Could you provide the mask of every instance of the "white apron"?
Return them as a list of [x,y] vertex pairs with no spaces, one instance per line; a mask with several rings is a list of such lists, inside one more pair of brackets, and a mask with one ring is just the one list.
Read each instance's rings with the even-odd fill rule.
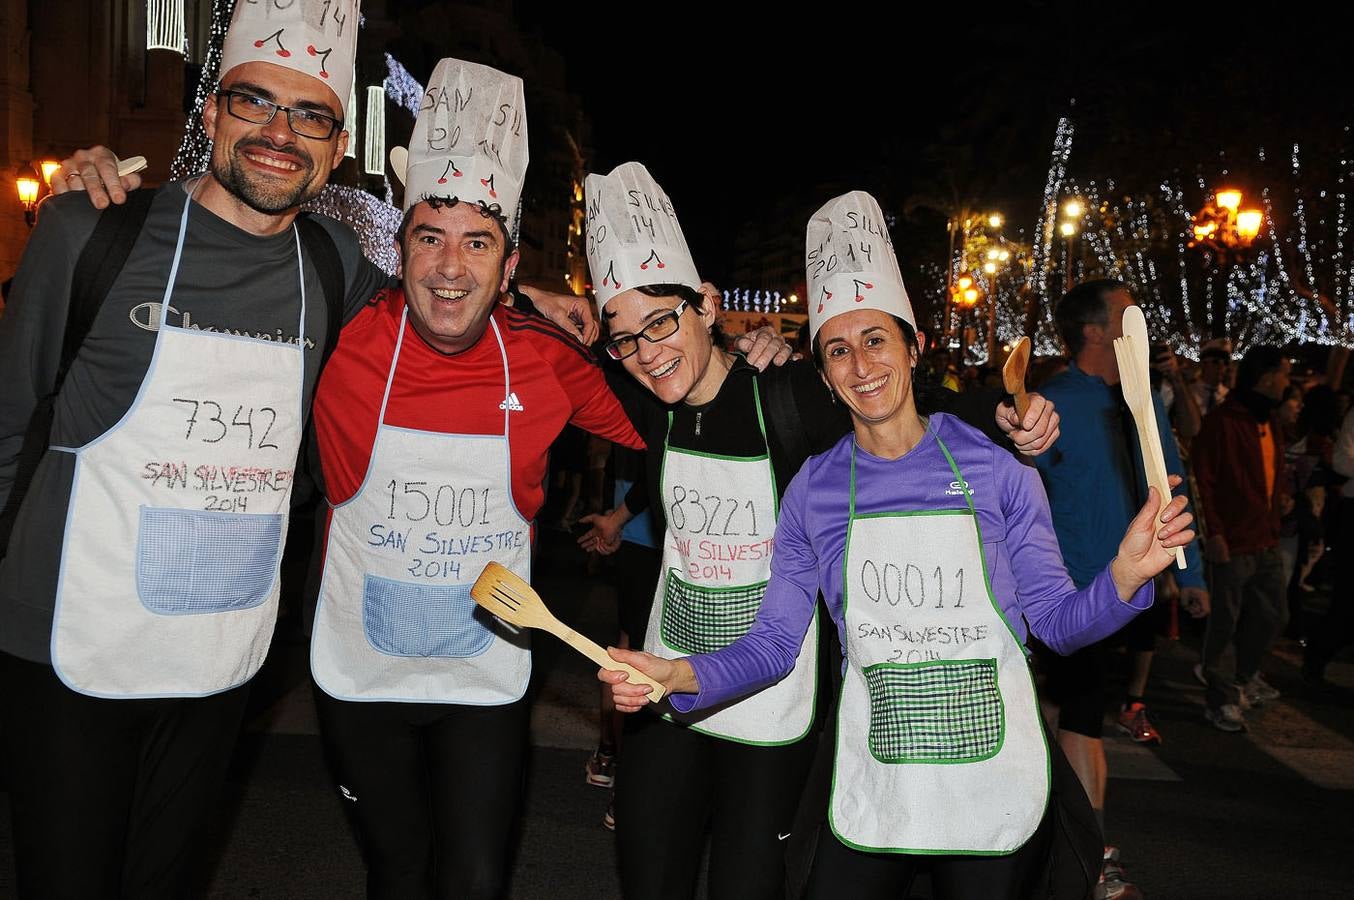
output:
[[997,855],[1015,851],[1032,836],[1043,816],[1049,793],[1049,757],[1026,656],[991,592],[976,514],[968,487],[948,450],[937,435],[936,441],[965,497],[966,509],[906,510],[857,515],[853,441],[844,602],[847,665],[839,709],[830,822],[835,835],[858,850],[935,854]]
[[56,598],[51,653],[54,668],[65,684],[80,693],[113,698],[203,696],[233,688],[253,676],[264,660],[274,627],[280,586],[278,576],[303,418],[305,292],[299,235],[293,227],[297,248],[300,309],[297,344],[289,344],[169,326],[167,318],[188,224],[191,196],[185,199],[173,261],[162,300],[154,354],[135,400],[123,418],[107,432],[79,448],[53,447],[76,457]]
[[311,669],[318,686],[337,699],[503,705],[524,696],[532,663],[527,639],[476,605],[468,591],[489,560],[497,561],[525,579],[530,579],[530,525],[516,508],[511,491],[508,418],[511,412],[508,360],[497,324],[489,320],[502,357],[504,378],[503,435],[471,435],[400,428],[385,424],[385,412],[408,324],[406,305],[389,371],[368,469],[358,493],[332,510],[312,642]]
[[[778,511],[778,497],[769,452],[753,457],[720,456],[673,448],[665,441],[661,485],[667,529],[663,538],[662,569],[646,632],[646,651],[665,658],[712,652],[730,644],[750,629],[765,593]],[[817,677],[818,618],[815,610],[812,626],[807,630],[794,670],[779,682],[741,700],[706,711],[682,714],[669,710],[666,716],[712,736],[750,744],[777,745],[798,741],[808,732],[814,717]],[[763,440],[766,434],[757,382],[753,380],[754,400]]]

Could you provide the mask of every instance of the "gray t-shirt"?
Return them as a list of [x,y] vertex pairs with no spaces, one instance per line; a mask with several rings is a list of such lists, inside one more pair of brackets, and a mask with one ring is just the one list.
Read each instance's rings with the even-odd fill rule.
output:
[[[162,297],[172,262],[185,196],[184,184],[176,181],[159,188],[132,252],[97,315],[55,403],[52,445],[78,448],[112,428],[131,407],[147,371],[154,350]],[[0,324],[0,507],[7,503],[23,438],[37,400],[50,392],[57,374],[70,297],[72,272],[100,214],[81,192],[47,200],[18,269]],[[297,239],[292,228],[265,238],[243,231],[193,202],[168,317],[170,325],[294,343],[298,336],[300,297],[297,274]],[[0,650],[36,662],[48,662],[57,577],[75,462],[74,454],[49,450],[41,461],[18,516],[5,559],[0,564]],[[388,276],[363,258],[357,238],[348,227],[317,216],[332,237],[344,265],[345,322],[389,282]],[[325,343],[328,313],[320,280],[306,260],[305,407],[308,411]]]

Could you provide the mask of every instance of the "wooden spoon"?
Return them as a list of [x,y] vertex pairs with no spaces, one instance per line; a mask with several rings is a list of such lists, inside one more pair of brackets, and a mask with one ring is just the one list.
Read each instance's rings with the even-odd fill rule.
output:
[[[1115,340],[1114,346],[1124,398],[1132,413],[1137,430],[1144,469],[1149,486],[1157,488],[1162,506],[1172,499],[1152,394],[1149,370],[1150,343],[1144,314],[1139,306],[1129,306],[1124,312],[1122,329],[1123,337]],[[1178,546],[1175,550],[1177,567],[1182,570],[1187,567],[1183,548]],[[1161,514],[1159,505],[1156,515]]]
[[1029,401],[1025,386],[1025,379],[1031,353],[1031,342],[1028,336],[1022,336],[1012,350],[1003,368],[1003,379],[1005,390],[1013,395],[1016,412],[1022,423],[1029,406]]
[[631,682],[650,685],[649,699],[654,703],[661,699],[667,691],[663,685],[630,665],[616,661],[599,645],[564,624],[554,616],[528,582],[497,562],[489,562],[469,591],[476,603],[495,615],[515,626],[543,630],[550,632],[603,668],[627,673]]

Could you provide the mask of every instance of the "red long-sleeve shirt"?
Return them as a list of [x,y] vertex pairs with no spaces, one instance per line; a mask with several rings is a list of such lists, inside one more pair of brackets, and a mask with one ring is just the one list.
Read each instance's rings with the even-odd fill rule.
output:
[[[588,350],[562,330],[542,318],[499,306],[492,313],[502,335],[510,369],[510,389],[521,409],[510,411],[511,476],[513,497],[519,511],[530,520],[541,507],[548,448],[567,423],[632,448],[645,447]],[[369,463],[387,377],[405,303],[403,293],[396,289],[381,294],[346,326],[318,385],[314,409],[316,432],[327,498],[336,505],[350,498],[361,485]],[[503,429],[503,368],[498,345],[490,328],[472,348],[452,356],[435,351],[408,325],[385,415],[385,424],[406,428],[467,434],[501,434]]]

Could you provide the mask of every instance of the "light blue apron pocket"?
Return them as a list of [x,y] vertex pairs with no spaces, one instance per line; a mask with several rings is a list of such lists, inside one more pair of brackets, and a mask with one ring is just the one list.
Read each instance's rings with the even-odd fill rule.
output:
[[996,659],[946,660],[911,664],[879,663],[863,669],[870,700],[869,748],[873,756],[882,763],[971,763],[995,757],[1004,740],[1004,705],[999,691]]
[[440,657],[463,658],[475,657],[486,651],[496,636],[482,618],[487,618],[470,596],[470,585],[428,585],[397,581],[369,574],[365,578],[363,607],[364,629],[369,642],[378,652],[401,657]]
[[283,536],[282,514],[252,514],[141,506],[140,513],[136,576],[139,599],[148,610],[161,615],[209,614],[253,608],[267,601],[277,576]]

